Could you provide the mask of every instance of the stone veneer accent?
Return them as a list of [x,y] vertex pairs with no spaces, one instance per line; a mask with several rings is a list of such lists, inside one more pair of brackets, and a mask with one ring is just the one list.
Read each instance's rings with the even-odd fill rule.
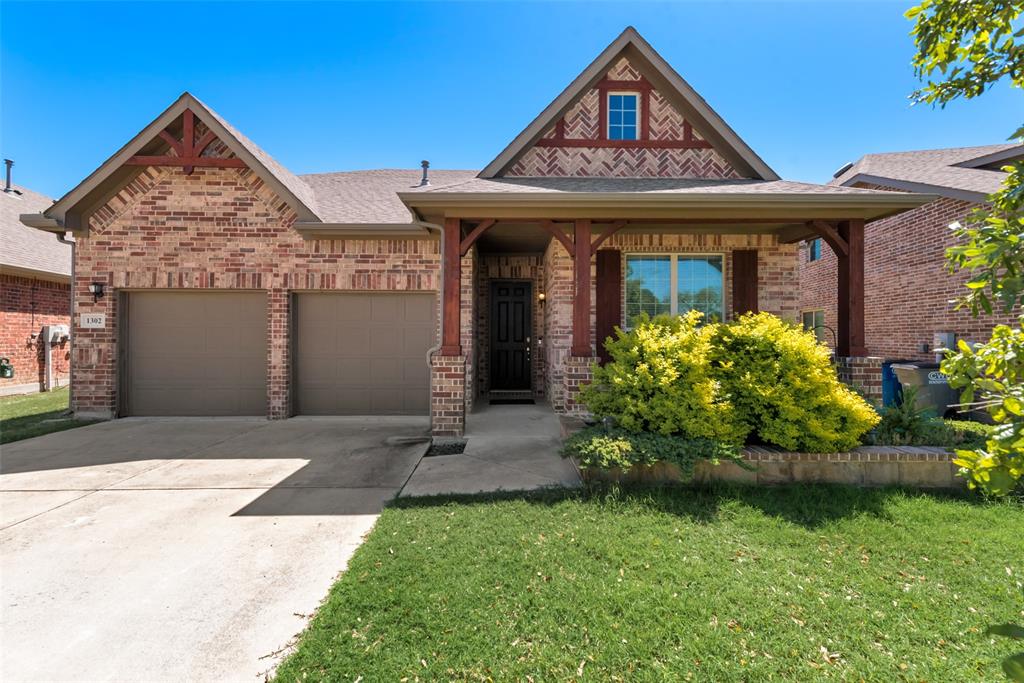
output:
[[882,397],[882,365],[883,359],[876,357],[837,357],[835,360],[839,379],[853,388],[870,401],[880,405]]
[[756,468],[752,471],[724,461],[718,467],[702,462],[695,472],[695,481],[727,481],[766,485],[794,483],[826,483],[862,486],[902,486],[926,488],[962,489],[966,487],[966,480],[958,476],[959,467],[952,463],[953,455],[944,449],[931,447],[893,447],[863,446],[848,452],[827,454],[795,453],[760,447],[746,447],[743,453],[744,461]]

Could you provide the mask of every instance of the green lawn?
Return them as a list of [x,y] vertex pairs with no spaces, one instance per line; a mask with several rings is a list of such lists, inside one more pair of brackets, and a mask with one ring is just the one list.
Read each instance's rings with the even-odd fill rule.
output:
[[69,400],[69,392],[66,387],[48,392],[12,396],[0,398],[0,443],[7,443],[45,434],[90,424],[96,421],[76,420],[62,415],[68,410]]
[[999,681],[1001,657],[1019,648],[1019,643],[982,635],[988,624],[1023,620],[1024,508],[1019,502],[979,503],[971,499],[882,490],[803,486],[790,488],[671,489],[625,492],[554,493],[528,498],[408,501],[386,510],[290,656],[279,669],[277,681],[422,681],[427,680],[520,681],[787,681],[791,680],[906,681]]

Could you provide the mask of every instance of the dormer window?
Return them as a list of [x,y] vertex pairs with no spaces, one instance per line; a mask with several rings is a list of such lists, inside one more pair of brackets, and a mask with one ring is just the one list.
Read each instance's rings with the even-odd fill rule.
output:
[[608,94],[608,140],[638,140],[638,111],[640,98],[638,93],[615,92]]

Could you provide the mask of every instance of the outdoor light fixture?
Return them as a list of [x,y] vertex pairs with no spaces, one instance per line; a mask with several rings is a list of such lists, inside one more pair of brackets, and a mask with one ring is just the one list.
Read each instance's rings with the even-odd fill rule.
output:
[[89,285],[89,292],[93,295],[94,299],[94,303],[104,296],[104,290],[105,284],[101,282],[94,282]]
[[538,294],[538,299],[541,304],[545,304],[544,303],[546,299],[546,295],[543,291]]

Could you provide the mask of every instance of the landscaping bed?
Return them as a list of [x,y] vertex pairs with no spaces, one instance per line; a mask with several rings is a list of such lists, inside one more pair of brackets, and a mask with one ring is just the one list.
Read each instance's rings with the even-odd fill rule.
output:
[[984,503],[972,498],[878,489],[804,485],[769,489],[729,486],[547,493],[526,497],[412,500],[387,509],[276,676],[278,681],[357,680],[689,680],[744,681],[760,680],[999,681],[999,659],[1016,650],[1015,642],[983,634],[989,624],[1020,621],[1020,577],[1024,569],[1024,509],[1018,502]]

